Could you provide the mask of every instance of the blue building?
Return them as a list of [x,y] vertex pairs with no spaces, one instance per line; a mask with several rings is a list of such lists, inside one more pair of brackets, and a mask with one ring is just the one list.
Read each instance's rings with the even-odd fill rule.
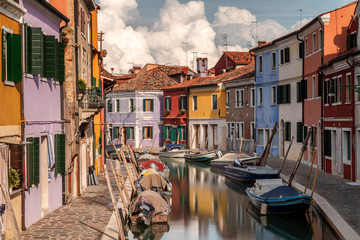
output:
[[[279,52],[273,41],[259,46],[251,50],[255,54],[256,66],[256,84],[255,82],[256,100],[255,121],[257,132],[257,140],[258,144],[255,153],[262,154],[269,138],[270,138],[273,127],[279,120],[279,108],[277,102],[277,88],[279,76],[279,63],[278,65],[279,57]],[[279,135],[277,131],[273,139],[270,154],[273,156],[279,156]]]

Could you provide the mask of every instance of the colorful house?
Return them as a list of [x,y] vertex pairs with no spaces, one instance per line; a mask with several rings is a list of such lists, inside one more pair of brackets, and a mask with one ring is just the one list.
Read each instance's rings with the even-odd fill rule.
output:
[[347,50],[347,36],[346,31],[349,24],[357,2],[353,2],[342,7],[329,12],[324,13],[315,18],[299,30],[298,37],[304,49],[303,70],[303,77],[306,88],[303,95],[304,101],[304,132],[303,137],[305,138],[308,129],[311,133],[311,138],[306,149],[304,156],[305,161],[311,162],[312,158],[315,158],[315,164],[319,164],[324,168],[324,163],[322,158],[323,140],[321,135],[322,131],[322,119],[323,115],[322,106],[322,87],[323,77],[318,69],[321,65],[336,57],[339,53]]
[[[1,49],[1,62],[0,67],[1,71],[0,92],[0,97],[1,101],[0,108],[0,175],[0,184],[9,187],[8,179],[9,169],[14,167],[22,176],[24,171],[23,164],[23,144],[21,146],[23,121],[24,117],[22,113],[22,103],[21,98],[22,80],[21,39],[20,31],[21,27],[21,20],[27,9],[25,9],[14,1],[4,1],[1,6],[0,21],[2,33]],[[22,191],[23,183],[21,182],[15,189],[11,195],[11,199],[18,224],[21,229],[22,223]],[[0,218],[3,225],[3,229],[6,233],[5,237],[9,239],[13,237],[12,225],[10,220],[8,207]],[[0,205],[5,204],[5,198],[0,193]],[[0,232],[2,237],[5,232]]]
[[[269,43],[260,45],[257,47],[251,50],[255,54],[256,64],[256,81],[255,85],[256,97],[255,123],[257,131],[257,144],[256,151],[258,154],[262,154],[270,136],[271,136],[274,125],[279,122],[279,106],[277,103],[277,90],[279,75],[279,50],[273,41]],[[279,136],[277,131],[273,139],[270,151],[271,156],[279,156]]]
[[[255,64],[251,63],[248,65],[234,70],[226,74],[231,76],[228,80],[224,81],[226,92],[226,113],[227,135],[227,150],[232,151],[251,152],[254,145],[254,141],[256,136],[254,119],[255,109]],[[240,145],[242,146],[240,150]]]
[[[354,117],[355,125],[354,129],[355,135],[355,139],[354,143],[356,147],[355,151],[356,159],[355,163],[356,169],[356,180],[358,181],[360,178],[360,122],[360,69],[360,65],[354,65],[354,94],[355,110]],[[349,35],[350,34],[351,35],[351,39],[353,39],[353,43],[356,47],[356,49],[359,49],[360,43],[360,39],[358,36],[357,38],[359,31],[360,33],[360,24],[358,24],[360,15],[360,6],[358,2],[355,9],[355,11],[356,19],[351,20],[356,22],[358,26],[356,30],[350,27]],[[358,54],[354,56],[354,62],[359,62],[360,60],[360,55]]]
[[191,78],[195,73],[188,68],[180,66],[169,66],[153,64],[147,64],[137,73],[135,77],[117,84],[110,93],[106,94],[107,108],[106,120],[110,127],[110,135],[113,142],[124,144],[128,144],[134,147],[150,148],[163,146],[163,124],[162,120],[163,108],[163,88]]
[[24,17],[23,37],[24,45],[24,70],[25,74],[23,80],[24,118],[24,135],[27,143],[26,148],[24,183],[26,190],[24,194],[24,213],[25,219],[24,226],[27,227],[63,204],[63,186],[65,170],[65,137],[62,116],[61,92],[65,69],[64,64],[64,46],[62,42],[60,25],[62,21],[68,22],[70,20],[45,1],[34,1],[22,0],[21,5],[28,10]]
[[218,61],[212,69],[215,71],[215,76],[219,75],[226,72],[242,67],[254,62],[254,58],[251,56],[250,52],[237,52],[227,51],[222,54]]

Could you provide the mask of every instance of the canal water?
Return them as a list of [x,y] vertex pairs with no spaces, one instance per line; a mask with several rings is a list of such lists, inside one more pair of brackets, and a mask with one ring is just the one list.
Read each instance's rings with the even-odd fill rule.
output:
[[128,233],[129,239],[167,239],[171,240],[214,239],[264,239],[268,240],[291,239],[299,239],[303,240],[310,239],[323,239],[329,240],[338,238],[313,207],[310,212],[303,217],[294,218],[269,215],[260,217],[259,211],[253,208],[249,202],[245,190],[247,186],[226,179],[220,172],[214,172],[210,165],[189,163],[183,160],[166,159],[162,159],[170,169],[170,179],[173,188],[172,207],[169,217],[168,224],[155,224],[149,227],[142,225],[132,226]]

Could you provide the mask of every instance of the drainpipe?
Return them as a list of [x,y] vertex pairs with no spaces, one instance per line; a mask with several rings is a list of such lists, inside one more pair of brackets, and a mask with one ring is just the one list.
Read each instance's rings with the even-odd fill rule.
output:
[[[91,13],[89,13],[90,17],[90,39],[91,43],[90,41],[91,49],[90,53],[91,59],[91,80],[92,82],[93,74],[93,49],[92,51],[93,47],[93,38],[92,29],[93,31],[92,27],[93,29],[92,23],[92,19],[93,17]],[[95,84],[96,86],[96,83]]]
[[[78,31],[77,27],[78,21],[78,12],[74,13],[74,20],[75,28],[74,26],[75,34],[75,65],[76,63],[75,71],[76,75],[75,73],[76,80],[75,78],[76,88],[76,100],[78,100],[78,91],[79,93],[78,84],[78,46]],[[77,0],[74,0],[74,10],[75,12],[78,8],[78,5]]]
[[[22,80],[20,84],[20,102],[21,120],[20,125],[21,123],[21,142],[25,142],[25,126],[24,105],[24,78],[24,74],[22,76]],[[26,230],[25,223],[25,191],[24,180],[22,185],[21,200],[21,208],[22,206],[21,215],[22,227],[21,225],[22,230]],[[20,26],[20,31],[24,30],[24,18],[22,18],[23,22]],[[21,156],[23,160],[23,166],[25,165],[26,167],[25,156]],[[22,152],[25,153],[25,149],[26,145],[22,145]],[[21,33],[22,39],[24,36],[24,32],[19,32]],[[23,72],[24,73],[25,67],[25,63],[22,68]],[[23,64],[25,61],[23,58],[22,60]],[[24,40],[22,44],[26,44]],[[25,171],[25,169],[23,169],[23,174]],[[1,232],[0,235],[1,237]]]
[[[305,53],[304,44],[304,40],[300,39],[299,36],[299,31],[298,31],[296,36],[297,40],[301,42],[302,43],[303,51],[302,49],[303,54],[302,59],[302,80],[304,80],[304,63]],[[304,125],[304,100],[302,100],[302,121]]]
[[[321,139],[320,138],[321,144],[321,170],[325,169],[324,168],[324,156],[323,151],[324,147],[324,133],[323,128],[324,130],[323,123],[323,101],[324,103],[323,98],[323,93],[321,93],[321,117],[320,121],[321,127],[321,131],[320,135]],[[322,42],[321,59],[321,65],[323,65],[324,57],[324,29],[324,25],[319,16],[318,19],[318,20],[321,26],[323,36],[322,37]],[[323,84],[324,79],[323,77],[321,84]]]
[[[254,85],[254,114],[253,118],[254,116],[254,126],[255,124],[254,128],[255,132],[252,134],[254,134],[253,138],[254,136],[254,146],[257,141],[257,132],[256,115],[256,79],[257,67],[257,63],[256,58],[254,52],[249,52],[251,56],[253,56],[254,57],[255,67]],[[254,152],[256,153],[256,148]]]

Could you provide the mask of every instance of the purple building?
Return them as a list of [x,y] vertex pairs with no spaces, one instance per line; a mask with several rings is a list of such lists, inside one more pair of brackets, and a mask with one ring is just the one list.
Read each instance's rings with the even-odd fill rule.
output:
[[64,65],[64,46],[61,41],[60,26],[62,21],[68,22],[69,20],[46,1],[42,0],[20,0],[20,5],[24,7],[27,11],[23,19],[23,70],[24,74],[23,81],[24,139],[27,143],[25,149],[25,166],[24,177],[25,181],[24,206],[24,226],[27,227],[63,204],[63,175],[65,171],[65,137],[63,127],[61,98],[62,98],[61,90],[65,72]]

